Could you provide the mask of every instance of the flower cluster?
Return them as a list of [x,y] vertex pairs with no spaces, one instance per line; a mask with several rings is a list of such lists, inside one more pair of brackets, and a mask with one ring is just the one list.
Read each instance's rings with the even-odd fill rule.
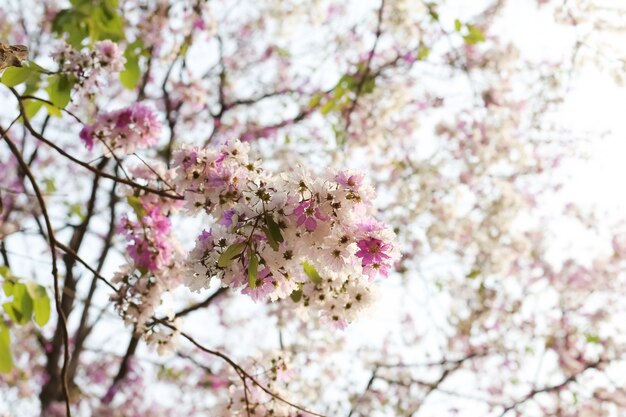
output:
[[77,50],[65,43],[61,44],[59,48],[51,55],[59,64],[60,68],[60,72],[75,77],[78,85],[81,90],[87,93],[96,93],[101,85],[107,78],[124,70],[126,61],[118,45],[110,40],[103,40],[95,43],[93,49],[87,49]]
[[[266,351],[260,360],[250,361],[246,364],[246,369],[254,369],[255,381],[248,381],[246,386],[238,383],[238,378],[230,372],[222,372],[222,375],[217,375],[212,379],[217,379],[217,388],[223,388],[221,394],[226,396],[218,407],[219,415],[238,416],[256,415],[269,416],[298,417],[312,417],[313,415],[305,410],[293,406],[294,401],[287,387],[297,380],[298,373],[289,354],[286,358],[284,353],[272,354]],[[232,382],[228,383],[229,378]]]
[[152,146],[158,142],[162,126],[154,112],[148,107],[141,103],[136,103],[126,108],[111,112],[99,114],[93,124],[84,126],[80,133],[80,138],[88,149],[92,150],[95,140],[100,140],[110,152],[118,150],[125,154],[132,153],[137,149]]
[[171,260],[172,254],[172,249],[171,244],[167,238],[171,229],[171,223],[158,206],[152,206],[136,221],[131,221],[125,214],[122,218],[119,228],[120,233],[124,234],[128,241],[127,251],[134,262],[136,267],[142,270],[153,272],[159,271]]
[[[125,237],[127,242],[127,252],[131,261],[116,274],[113,281],[121,284],[117,294],[113,297],[118,311],[127,322],[141,326],[146,324],[160,304],[162,294],[178,286],[181,282],[181,261],[183,254],[178,242],[171,233],[171,221],[168,215],[178,207],[168,199],[147,193],[137,196],[129,189],[128,203],[134,210],[136,220],[132,220],[125,214],[118,227],[119,233]],[[170,172],[157,165],[152,170],[139,168],[132,171],[135,178],[149,181],[158,179],[168,182]],[[151,328],[143,335],[160,346],[166,344],[163,340],[168,331],[157,332]]]
[[235,140],[221,149],[189,147],[181,149],[174,156],[177,189],[184,190],[186,208],[193,212],[204,211],[218,219],[214,227],[201,233],[187,261],[191,274],[187,284],[193,290],[207,288],[212,278],[220,279],[222,285],[240,289],[256,301],[269,299],[273,301],[290,297],[294,301],[321,312],[323,317],[342,327],[354,319],[373,297],[365,275],[371,280],[377,275],[388,276],[396,254],[392,244],[393,232],[371,216],[372,189],[363,184],[362,176],[346,172],[333,173],[324,178],[315,178],[302,170],[290,173],[272,174],[260,168],[248,158],[248,145]]

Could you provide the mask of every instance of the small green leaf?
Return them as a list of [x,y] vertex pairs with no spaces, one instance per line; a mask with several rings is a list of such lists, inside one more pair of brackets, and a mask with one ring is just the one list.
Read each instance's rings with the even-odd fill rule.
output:
[[42,286],[33,281],[29,281],[29,282],[25,284],[27,292],[33,300],[39,299],[48,297],[46,292],[45,287]]
[[3,282],[2,287],[4,292],[6,296],[10,296],[13,294],[14,284],[13,282],[6,280],[8,281]]
[[13,277],[13,276],[8,266],[3,265],[1,266],[0,267],[0,275],[3,277],[8,279]]
[[138,218],[139,219],[143,218],[147,213],[147,211],[141,202],[141,201],[138,197],[132,196],[128,196],[127,199],[128,204],[132,207],[134,211]]
[[320,108],[320,112],[322,115],[326,115],[328,114],[335,108],[336,102],[334,99],[330,99]]
[[430,53],[430,49],[423,45],[420,45],[419,49],[418,50],[417,58],[418,60],[422,60],[427,59]]
[[119,41],[125,38],[123,21],[117,12],[117,6],[116,2],[109,0],[100,1],[100,7],[96,7],[90,16],[92,21],[91,36],[93,40],[100,40],[109,39],[115,42]]
[[50,104],[46,102],[42,102],[44,107],[45,107],[48,112],[49,115],[55,117],[59,118],[63,115],[62,114],[59,108],[54,105]]
[[433,20],[434,21],[439,21],[440,17],[440,16],[437,10],[436,9],[436,4],[432,3],[427,3],[426,6],[428,7],[428,11],[430,16]]
[[48,298],[47,293],[45,296],[34,300],[34,320],[39,326],[43,326],[49,321],[51,308],[49,296]]
[[21,316],[17,319],[17,324],[25,324],[29,321],[32,316],[33,312],[33,300],[30,295],[27,288],[26,284],[19,283],[15,285],[13,293],[13,304],[12,302],[13,309],[19,312]]
[[319,284],[322,282],[322,278],[319,274],[315,267],[307,262],[303,262],[302,265],[305,273],[314,284]]
[[50,317],[50,300],[44,287],[32,281],[26,284],[28,292],[30,295],[33,301],[34,321],[40,326],[44,326],[48,321]]
[[310,109],[312,109],[317,108],[324,96],[323,94],[314,94],[310,99],[308,104]]
[[11,351],[10,340],[10,334],[8,329],[1,320],[0,323],[0,373],[6,373],[10,372],[13,368],[13,363]]
[[597,344],[601,343],[601,340],[599,336],[590,333],[586,333],[585,336],[585,338],[588,343]]
[[136,51],[136,47],[134,42],[126,48],[124,55],[126,59],[125,68],[120,74],[120,81],[123,86],[128,89],[132,90],[136,88],[141,78],[141,72],[139,64],[139,57]]
[[75,6],[76,8],[62,10],[57,13],[53,21],[52,26],[53,31],[59,35],[67,34],[67,40],[69,44],[76,48],[83,46],[83,40],[89,36],[89,14],[91,11],[91,6],[88,4],[86,10],[82,10],[84,7]]
[[5,70],[0,81],[4,84],[9,87],[14,87],[26,81],[33,73],[31,69],[25,66],[20,67],[10,67]]
[[73,203],[71,204],[67,203],[68,208],[68,212],[67,216],[69,217],[73,216],[73,215],[77,217],[82,221],[85,219],[85,215],[82,210],[82,205],[79,203]]
[[470,279],[474,279],[478,277],[480,275],[481,271],[479,270],[471,270],[466,276],[466,278]]
[[45,192],[49,194],[52,193],[56,192],[55,178],[45,178],[44,181],[45,188]]
[[24,112],[25,114],[27,119],[30,120],[35,117],[35,116],[41,108],[42,107],[44,102],[40,100],[34,99],[24,99],[23,102],[24,108]]
[[251,288],[255,288],[256,286],[258,275],[258,267],[259,261],[256,253],[249,249],[248,254],[249,258],[248,273],[248,280],[249,278],[248,286]]
[[35,72],[37,72],[45,74],[52,74],[52,72],[32,61],[29,61],[28,63],[28,67]]
[[362,87],[361,92],[362,95],[366,95],[371,93],[374,91],[376,83],[376,78],[370,76],[365,80]]
[[278,251],[279,249],[279,245],[276,241],[272,236],[268,228],[267,227],[263,227],[262,229],[265,234],[266,237],[270,246],[274,251]]
[[290,297],[293,301],[297,303],[298,302],[301,300],[303,294],[302,289],[300,289],[293,291],[290,295]]
[[484,35],[481,30],[477,27],[472,25],[467,25],[468,33],[467,35],[463,36],[463,40],[464,39],[466,43],[473,45],[482,42],[484,42],[486,39]]
[[[272,215],[268,213],[265,216],[265,220],[267,228],[268,239],[272,240],[277,243],[281,243],[285,241],[281,231],[280,227],[274,220]],[[272,245],[273,250],[278,250],[277,246],[276,244],[276,248]]]
[[66,75],[58,74],[50,77],[48,85],[46,88],[50,101],[56,106],[61,109],[65,108],[71,99],[71,92],[75,82],[74,79]]
[[11,321],[15,323],[19,323],[22,319],[22,314],[14,308],[13,303],[14,302],[7,302],[2,305],[3,309],[8,315]]
[[235,243],[229,246],[220,256],[218,260],[218,267],[225,268],[229,266],[235,258],[239,256],[242,253],[246,246],[246,242],[241,242],[239,243]]

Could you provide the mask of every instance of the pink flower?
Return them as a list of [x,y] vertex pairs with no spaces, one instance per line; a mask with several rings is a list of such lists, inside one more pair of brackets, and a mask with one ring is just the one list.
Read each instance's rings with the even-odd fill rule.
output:
[[119,50],[118,45],[110,40],[104,40],[102,41],[96,42],[95,47],[96,52],[101,65],[107,68],[108,71],[117,72],[123,71],[126,60]]
[[233,222],[233,216],[236,212],[232,209],[224,212],[222,218],[219,222],[219,224],[229,227],[230,226],[232,226]]
[[87,149],[91,151],[93,147],[94,143],[94,132],[92,126],[88,125],[85,125],[81,131],[79,135],[80,138],[84,143]]
[[388,261],[391,257],[387,254],[392,248],[391,244],[386,243],[379,239],[369,237],[356,242],[359,249],[356,253],[357,257],[361,258],[361,263],[364,273],[372,280],[378,272],[384,276],[388,276],[390,269]]
[[294,211],[294,215],[298,216],[297,221],[297,225],[300,226],[304,225],[306,230],[309,232],[315,231],[317,227],[317,223],[316,219],[324,221],[328,220],[328,216],[322,214],[318,207],[316,207],[314,200],[307,200],[300,203],[299,204]]
[[171,222],[156,206],[149,209],[148,213],[141,218],[140,222],[132,222],[125,216],[123,217],[119,227],[120,233],[125,234],[128,241],[127,251],[129,255],[133,260],[138,268],[144,268],[152,272],[157,272],[161,270],[170,262],[173,252],[173,248],[169,240],[169,233],[171,229]]
[[362,173],[354,174],[349,173],[344,171],[342,171],[337,174],[336,179],[337,182],[346,188],[358,188],[362,184],[364,176]]
[[91,150],[95,139],[101,140],[109,149],[114,150],[118,149],[125,153],[132,153],[136,149],[145,148],[156,145],[160,136],[161,125],[153,111],[148,107],[140,103],[137,103],[127,108],[108,113],[102,113],[98,115],[95,122],[91,125],[85,125],[80,134],[81,139],[89,150]]
[[275,288],[274,283],[273,277],[269,268],[265,267],[258,274],[255,287],[246,286],[241,292],[248,295],[256,302],[266,298]]

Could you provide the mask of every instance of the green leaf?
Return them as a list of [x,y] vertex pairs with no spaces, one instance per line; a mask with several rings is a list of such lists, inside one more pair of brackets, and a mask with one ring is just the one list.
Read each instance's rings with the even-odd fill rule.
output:
[[256,286],[258,275],[258,267],[259,261],[256,253],[249,249],[248,254],[249,258],[248,273],[248,280],[249,278],[248,286],[251,288],[255,288]]
[[42,102],[43,106],[45,107],[48,112],[49,115],[55,117],[60,118],[62,115],[61,110],[57,107],[46,102]]
[[55,17],[52,24],[53,31],[59,35],[67,34],[67,40],[69,44],[75,48],[80,49],[84,40],[89,36],[90,29],[89,26],[89,15],[91,7],[88,3],[91,2],[83,1],[80,5],[74,4],[74,8],[61,10]]
[[10,281],[6,280],[8,281],[3,282],[2,286],[3,290],[3,291],[7,297],[13,295],[14,285],[14,283]]
[[484,42],[486,39],[484,35],[480,29],[475,26],[471,25],[467,25],[468,33],[467,35],[463,36],[463,39],[469,44],[473,45],[482,42]]
[[26,284],[19,283],[15,285],[13,293],[13,301],[12,305],[13,309],[20,313],[21,317],[18,317],[17,324],[25,324],[29,321],[32,316],[33,312],[33,300],[28,292]]
[[322,282],[322,278],[319,274],[315,267],[307,262],[303,262],[302,265],[305,273],[314,284],[319,284]]
[[44,326],[48,321],[50,317],[50,300],[44,286],[39,285],[32,281],[26,284],[28,292],[33,301],[34,321],[40,326]]
[[585,336],[586,341],[589,343],[597,344],[601,343],[601,340],[599,336],[594,334],[588,333],[586,333]]
[[269,233],[271,236],[276,242],[280,243],[284,242],[284,238],[281,231],[280,227],[274,220],[272,215],[270,214],[266,214],[265,216],[265,220]]
[[221,268],[225,268],[229,266],[235,258],[239,256],[242,253],[246,246],[246,242],[241,242],[239,243],[235,243],[229,246],[220,256],[218,260],[218,266]]
[[43,182],[44,182],[45,188],[45,192],[49,194],[52,193],[56,192],[56,190],[55,179],[50,177],[51,178],[45,178]]
[[91,15],[92,22],[91,35],[93,40],[100,40],[109,39],[115,42],[122,40],[125,38],[123,21],[117,12],[117,2],[104,0],[100,2],[100,6],[95,8]]
[[50,300],[46,293],[45,297],[39,298],[34,300],[34,320],[39,326],[43,326],[49,321],[51,308]]
[[27,119],[30,120],[36,115],[43,105],[44,103],[43,101],[35,99],[24,99],[23,102],[24,108],[24,112],[25,114]]
[[8,279],[13,277],[13,276],[8,266],[3,265],[1,266],[0,267],[0,275],[3,277]]
[[41,80],[39,75],[35,75],[37,76],[32,76],[27,80],[25,85],[25,89],[22,95],[25,96],[33,96],[39,91],[40,87],[40,82]]
[[266,237],[270,246],[274,251],[278,251],[279,249],[279,245],[276,241],[272,236],[267,227],[263,227],[262,229],[265,234]]
[[71,92],[75,83],[74,79],[62,74],[57,74],[51,77],[50,77],[48,85],[46,88],[50,101],[56,106],[61,109],[65,108],[71,99]]
[[0,323],[0,373],[6,373],[10,372],[13,368],[13,363],[11,351],[10,340],[10,334],[8,329],[1,320]]
[[297,303],[298,302],[301,300],[303,294],[302,289],[300,289],[293,291],[290,295],[290,297],[293,301]]
[[139,219],[143,218],[147,213],[147,211],[141,202],[141,201],[138,197],[132,196],[128,196],[127,199],[128,204],[132,207],[138,218]]
[[481,271],[479,270],[471,270],[466,276],[466,278],[470,279],[474,279],[478,277],[480,275]]
[[20,67],[10,67],[5,70],[0,81],[4,84],[9,87],[14,87],[24,82],[33,74],[32,70],[29,67],[24,66]]
[[67,35],[68,42],[74,47],[78,49],[84,45],[86,39],[89,38],[91,43],[101,40],[109,39],[116,42],[125,39],[123,18],[118,14],[119,4],[118,0],[101,0],[97,1],[89,0],[71,0],[72,8],[61,10],[56,16],[53,22],[52,27],[53,31],[59,35]]
[[15,323],[19,323],[22,319],[22,314],[14,308],[13,303],[14,302],[7,302],[2,305],[3,309],[8,315],[11,321]]
[[82,210],[82,205],[79,203],[71,203],[73,204],[66,203],[68,207],[68,212],[67,216],[69,217],[73,216],[73,215],[77,217],[82,221],[85,219],[85,215]]
[[426,59],[429,55],[430,53],[430,49],[423,45],[420,45],[420,46],[418,50],[417,58],[418,60],[422,60]]
[[320,112],[322,115],[326,115],[328,114],[335,108],[336,102],[334,99],[330,99],[320,108]]
[[127,89],[132,90],[136,88],[141,78],[141,72],[139,64],[139,60],[138,56],[131,52],[130,53],[128,47],[124,54],[126,59],[125,68],[120,74],[120,81],[123,86]]
[[314,94],[310,99],[308,105],[310,109],[313,109],[317,107],[320,103],[324,96],[323,94]]
[[37,72],[45,74],[52,74],[52,72],[32,61],[29,61],[27,65],[33,72]]
[[440,17],[440,16],[437,10],[436,9],[436,4],[432,3],[427,3],[426,6],[428,7],[428,11],[430,16],[433,20],[434,21],[439,21]]

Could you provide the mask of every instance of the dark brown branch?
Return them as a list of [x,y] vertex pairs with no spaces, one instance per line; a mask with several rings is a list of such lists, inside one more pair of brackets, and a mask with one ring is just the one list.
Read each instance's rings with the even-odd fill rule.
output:
[[[55,307],[61,324],[64,349],[64,358],[61,373],[61,380],[65,401],[67,417],[71,417],[70,401],[69,392],[67,381],[67,367],[69,360],[69,340],[66,317],[62,309],[58,275],[58,267],[56,259],[56,240],[54,236],[54,232],[47,210],[46,204],[33,174],[16,145],[10,140],[5,130],[0,128],[2,135],[25,174],[28,178],[39,203],[46,227],[51,254],[52,262],[52,273],[54,284],[54,289]],[[54,370],[51,366],[46,368],[47,372],[53,371],[50,377],[56,374],[56,368],[57,364],[54,364]],[[50,402],[43,401],[48,398],[42,398],[42,409]]]
[[216,299],[227,292],[227,288],[222,287],[217,290],[213,293],[206,299],[203,301],[181,310],[179,312],[175,313],[175,317],[178,318],[182,317],[196,310],[204,308],[208,306]]

